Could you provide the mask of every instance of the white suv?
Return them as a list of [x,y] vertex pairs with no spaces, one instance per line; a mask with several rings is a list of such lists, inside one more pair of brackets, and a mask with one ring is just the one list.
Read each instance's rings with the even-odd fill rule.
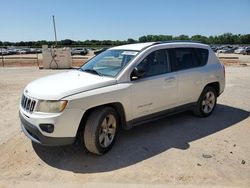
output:
[[41,78],[32,82],[25,88],[20,105],[20,112],[21,126],[24,133],[33,141],[40,144],[53,146],[71,144],[79,139],[83,145],[91,152],[97,154],[102,154],[108,151],[114,143],[119,128],[127,129],[133,126],[171,114],[185,110],[192,109],[196,115],[203,117],[209,116],[213,111],[216,105],[216,99],[223,92],[225,85],[225,72],[224,67],[219,61],[209,46],[200,43],[175,41],[177,42],[160,42],[142,43],[113,47],[91,59],[78,70],[73,70]]

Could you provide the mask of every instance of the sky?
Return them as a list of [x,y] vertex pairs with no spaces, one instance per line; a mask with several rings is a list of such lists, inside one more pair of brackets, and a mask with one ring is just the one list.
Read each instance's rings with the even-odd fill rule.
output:
[[235,34],[250,34],[250,0],[0,0],[0,41],[10,41],[14,42],[21,41],[54,40],[52,15],[55,15],[58,40],[68,39],[77,40],[126,40],[130,38],[138,39],[141,36],[151,34],[157,35],[160,34],[177,36],[181,34],[185,34],[191,36],[197,34],[208,36],[213,35],[219,35],[228,32]]

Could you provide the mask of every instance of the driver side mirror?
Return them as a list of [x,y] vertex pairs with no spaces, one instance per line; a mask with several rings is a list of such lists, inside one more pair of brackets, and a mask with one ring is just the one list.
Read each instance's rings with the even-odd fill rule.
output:
[[136,80],[144,76],[146,72],[145,68],[141,67],[137,66],[139,67],[135,67],[132,72],[131,75],[131,80]]

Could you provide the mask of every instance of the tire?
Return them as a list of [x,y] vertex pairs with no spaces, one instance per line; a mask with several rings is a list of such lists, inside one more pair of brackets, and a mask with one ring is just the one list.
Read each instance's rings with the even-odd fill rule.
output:
[[86,123],[86,125],[84,131],[84,142],[85,146],[89,152],[99,155],[101,155],[109,151],[112,147],[115,141],[118,131],[119,126],[118,125],[118,116],[116,112],[113,108],[109,107],[100,107],[102,108],[98,108],[91,113]]
[[198,101],[195,106],[194,110],[194,114],[200,117],[206,117],[211,115],[214,110],[216,106],[217,100],[217,95],[216,90],[212,87],[209,86],[205,87],[200,96]]

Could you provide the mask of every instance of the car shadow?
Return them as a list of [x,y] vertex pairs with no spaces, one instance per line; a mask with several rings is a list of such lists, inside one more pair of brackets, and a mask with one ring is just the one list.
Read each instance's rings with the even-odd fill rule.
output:
[[186,112],[149,123],[135,127],[128,131],[121,131],[117,140],[113,148],[109,152],[102,156],[97,156],[85,151],[78,146],[47,147],[32,143],[34,149],[37,154],[44,162],[53,167],[64,170],[71,171],[77,173],[90,173],[105,172],[127,167],[159,154],[171,148],[188,149],[189,147],[189,142],[202,138],[223,130],[231,126],[236,126],[237,123],[249,117],[250,112],[236,108],[219,104],[218,105],[214,112],[210,117],[204,118],[198,118],[192,115],[191,112]]

